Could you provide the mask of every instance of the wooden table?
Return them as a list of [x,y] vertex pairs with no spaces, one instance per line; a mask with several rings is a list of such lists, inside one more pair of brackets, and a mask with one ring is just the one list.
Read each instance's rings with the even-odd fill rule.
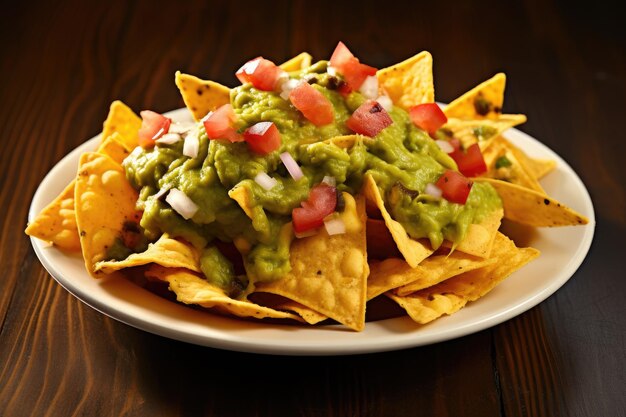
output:
[[[425,2],[410,7],[401,2],[278,1],[274,2],[170,2],[139,1],[83,2],[13,2],[2,6],[0,73],[1,183],[0,296],[0,416],[388,416],[429,415],[464,416],[626,416],[625,388],[626,282],[624,278],[624,238],[626,234],[625,147],[626,42],[622,15],[603,1],[583,8],[564,2],[501,2],[489,0],[475,3]],[[525,113],[529,121],[520,128],[559,153],[579,174],[593,198],[597,219],[595,238],[589,256],[567,284],[535,308],[496,327],[445,343],[391,352],[339,357],[281,357],[223,351],[174,341],[136,329],[106,317],[77,300],[53,280],[43,268],[23,232],[31,199],[42,178],[66,153],[99,132],[110,102],[121,99],[134,109],[170,110],[184,106],[172,79],[176,69],[235,86],[234,70],[246,60],[261,54],[278,62],[306,50],[319,59],[328,57],[339,39],[344,41],[365,62],[381,68],[426,49],[433,53],[436,98],[444,103],[500,70],[508,74],[505,111]]]

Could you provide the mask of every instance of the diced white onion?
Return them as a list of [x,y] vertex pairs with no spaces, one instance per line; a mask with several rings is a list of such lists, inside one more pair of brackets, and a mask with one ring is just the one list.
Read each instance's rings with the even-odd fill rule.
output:
[[301,169],[297,163],[289,153],[290,152],[283,152],[280,157],[285,166],[292,177],[296,181],[303,177],[303,173]]
[[177,189],[172,188],[169,192],[166,198],[166,202],[178,213],[185,219],[189,219],[195,215],[199,208],[185,193]]
[[329,65],[328,67],[327,65],[327,73],[331,76],[336,76],[337,74],[337,69]]
[[393,108],[393,103],[391,99],[386,95],[381,95],[377,97],[376,101],[388,112]]
[[442,194],[442,190],[434,184],[430,183],[428,183],[425,188],[425,194],[427,194],[433,197],[437,198],[441,198]]
[[176,143],[182,139],[181,135],[178,133],[170,133],[172,132],[165,134],[155,141],[158,144],[166,145],[170,145]]
[[176,123],[171,123],[169,129],[168,133],[175,133],[182,134],[187,132],[191,130],[195,127],[195,123],[193,122],[174,122]]
[[366,77],[359,90],[366,98],[370,99],[374,99],[378,97],[378,80],[375,75],[371,75]]
[[330,176],[325,176],[322,181],[324,183],[334,187],[336,186],[336,180],[334,177]]
[[453,152],[454,151],[454,147],[447,141],[443,140],[436,140],[435,142],[439,147],[442,151],[448,154]]
[[346,232],[346,228],[344,223],[341,218],[332,217],[327,220],[324,220],[324,225],[326,230],[329,235],[333,235],[342,234]]
[[183,148],[183,155],[193,158],[197,157],[199,149],[199,144],[198,131],[196,130],[189,133],[185,138]]
[[159,190],[153,197],[155,199],[159,199],[164,195],[170,190],[170,188],[169,186],[165,186],[165,187]]
[[281,91],[280,95],[284,100],[288,100],[290,95],[291,91],[295,88],[300,84],[301,80],[293,79],[289,79],[282,83],[280,87]]
[[263,188],[268,191],[272,189],[278,183],[276,179],[269,176],[267,173],[263,172],[259,172],[255,177],[255,182],[261,186]]

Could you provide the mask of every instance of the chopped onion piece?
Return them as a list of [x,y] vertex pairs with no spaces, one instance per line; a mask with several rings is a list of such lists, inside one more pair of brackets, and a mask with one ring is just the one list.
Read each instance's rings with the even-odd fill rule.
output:
[[344,223],[342,219],[338,217],[329,216],[328,218],[324,220],[324,225],[326,230],[329,235],[333,235],[342,234],[346,232],[346,228]]
[[178,213],[185,219],[189,219],[195,215],[199,208],[185,193],[173,187],[169,192],[166,198],[166,202]]
[[393,103],[391,99],[386,95],[380,95],[376,100],[388,113],[393,107]]
[[158,200],[170,190],[170,186],[165,186],[164,188],[160,189],[157,193],[153,195],[153,198]]
[[435,142],[439,147],[442,151],[448,154],[452,153],[454,151],[454,147],[447,141],[443,140],[436,140]]
[[169,129],[169,133],[178,133],[180,134],[185,133],[191,130],[197,125],[193,122],[176,122],[171,124]]
[[428,183],[425,188],[425,194],[429,195],[436,198],[441,198],[442,194],[442,190],[434,184],[430,183]]
[[303,238],[312,236],[316,235],[319,231],[319,229],[318,228],[314,228],[299,233],[294,231],[294,235],[298,238]]
[[378,80],[375,75],[371,75],[366,77],[361,86],[359,90],[366,98],[371,99],[376,99],[378,96]]
[[154,141],[158,144],[166,145],[170,145],[176,143],[182,139],[180,134],[176,133],[172,133],[170,132],[160,137],[160,138]]
[[199,144],[198,131],[196,130],[189,133],[185,138],[183,148],[183,155],[193,158],[197,157],[199,149]]
[[327,73],[331,76],[336,76],[337,74],[337,69],[329,65],[328,67],[327,65]]
[[273,187],[277,185],[278,181],[274,178],[270,177],[267,173],[263,172],[259,172],[255,177],[254,181],[258,184],[263,188],[268,191],[272,189]]
[[292,90],[300,84],[301,80],[293,79],[289,79],[282,83],[280,87],[281,91],[280,95],[284,100],[288,100],[290,94]]
[[334,187],[336,186],[336,180],[334,177],[330,176],[325,176],[322,181],[322,182],[331,186]]
[[303,177],[303,173],[301,169],[297,163],[291,155],[287,152],[284,152],[279,155],[282,161],[293,179],[297,181]]

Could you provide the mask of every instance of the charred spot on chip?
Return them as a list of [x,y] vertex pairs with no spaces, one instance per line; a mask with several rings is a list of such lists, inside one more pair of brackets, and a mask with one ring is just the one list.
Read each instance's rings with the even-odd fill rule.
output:
[[198,95],[202,95],[203,93],[202,88],[198,88],[196,91]]
[[486,116],[490,111],[492,106],[490,102],[481,94],[477,95],[474,101],[474,107],[477,113],[482,116]]
[[544,203],[545,205],[549,205],[550,203],[551,202],[547,199],[544,199]]

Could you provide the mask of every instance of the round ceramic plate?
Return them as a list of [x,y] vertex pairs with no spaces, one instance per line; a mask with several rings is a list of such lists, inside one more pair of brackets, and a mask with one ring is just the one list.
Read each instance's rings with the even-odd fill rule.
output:
[[[106,315],[129,325],[158,335],[191,343],[222,349],[269,354],[296,355],[341,355],[388,351],[436,343],[470,334],[501,323],[526,311],[544,300],[558,289],[572,276],[583,261],[591,245],[595,226],[593,205],[584,184],[568,164],[546,146],[519,130],[509,129],[504,136],[531,156],[555,160],[558,167],[541,181],[548,194],[589,218],[590,223],[585,226],[534,229],[524,236],[524,243],[542,251],[540,256],[513,274],[483,298],[471,303],[455,314],[441,318],[427,325],[418,325],[406,316],[366,323],[365,331],[354,332],[340,325],[309,326],[270,324],[220,316],[187,307],[160,297],[126,280],[104,278],[97,280],[88,276],[81,255],[68,255],[35,238],[31,239],[36,253],[44,266],[57,282],[83,302]],[[36,191],[29,211],[29,221],[61,192],[75,175],[80,154],[96,148],[101,136],[96,136],[71,152],[50,171]],[[167,114],[175,120],[191,120],[185,108]]]

